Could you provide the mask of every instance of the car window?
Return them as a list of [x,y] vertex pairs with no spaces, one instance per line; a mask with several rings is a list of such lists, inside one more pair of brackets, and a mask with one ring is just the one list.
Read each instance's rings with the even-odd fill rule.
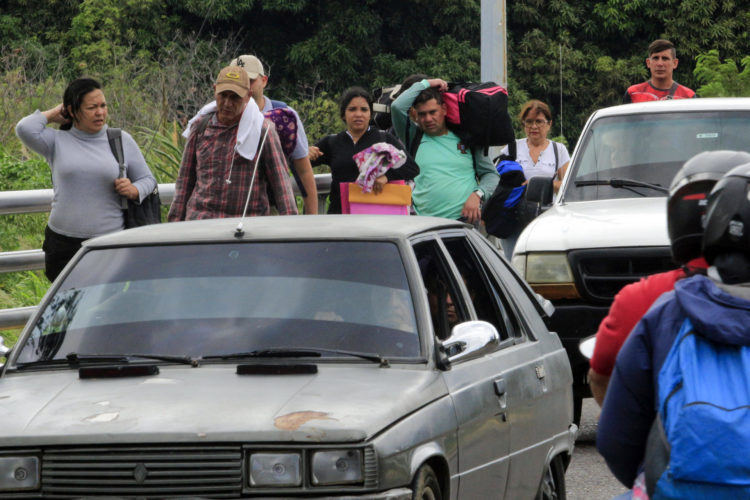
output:
[[647,196],[652,197],[667,196],[663,191],[642,186],[624,185],[612,185],[607,182],[613,179],[626,179],[644,182],[668,188],[674,175],[684,162],[699,152],[724,149],[733,150],[745,150],[750,132],[750,112],[734,112],[722,110],[709,112],[648,113],[633,115],[611,116],[597,119],[582,141],[571,168],[570,180],[566,184],[564,199],[568,201],[580,201]]
[[419,266],[428,300],[433,327],[437,338],[443,340],[449,337],[451,328],[456,324],[470,320],[469,311],[444,254],[436,240],[429,240],[416,243],[413,247]]
[[413,358],[421,355],[412,299],[401,255],[393,242],[323,242],[202,244],[102,249],[86,252],[46,305],[17,361],[64,358],[67,353],[141,353],[201,356],[286,347],[333,349],[375,353],[392,358]]
[[484,238],[477,237],[472,239],[480,254],[484,257],[488,267],[488,273],[500,283],[501,289],[506,291],[506,303],[509,314],[516,320],[514,324],[518,326],[517,333],[519,338],[529,336],[534,339],[541,332],[548,331],[548,324],[549,318],[531,288],[505,260],[499,256],[496,249]]
[[443,237],[443,241],[450,255],[462,276],[471,299],[478,319],[493,324],[498,331],[501,341],[518,336],[519,329],[517,321],[510,310],[504,292],[495,279],[488,271],[487,267],[480,257],[476,254],[465,237]]

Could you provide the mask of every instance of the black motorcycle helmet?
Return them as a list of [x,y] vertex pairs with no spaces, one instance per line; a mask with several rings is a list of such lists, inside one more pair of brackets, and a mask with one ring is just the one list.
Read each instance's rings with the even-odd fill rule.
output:
[[725,283],[732,284],[750,281],[750,198],[750,162],[733,169],[717,182],[709,197],[705,220],[703,243],[703,253],[709,264],[714,265]]
[[717,181],[734,167],[750,162],[750,153],[734,151],[720,150],[699,153],[687,161],[675,176],[671,184],[667,204],[667,223],[673,258],[678,264],[685,264],[691,260],[701,256],[701,241],[703,233],[702,219],[705,213],[708,196]]

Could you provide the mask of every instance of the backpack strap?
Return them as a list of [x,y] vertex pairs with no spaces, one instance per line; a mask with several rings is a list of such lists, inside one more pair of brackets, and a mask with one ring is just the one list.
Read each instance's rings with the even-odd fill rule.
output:
[[671,86],[668,94],[666,97],[667,100],[673,99],[674,96],[678,87],[679,86],[677,82],[673,82],[672,86]]
[[[421,128],[418,127],[414,136],[407,145],[408,153],[413,157],[411,158],[416,158],[417,151],[421,143],[421,140],[424,134]],[[407,134],[409,133],[407,128]],[[407,135],[407,139],[408,139],[408,135]]]
[[[126,171],[127,167],[125,162],[122,138],[122,130],[119,128],[110,128],[108,127],[106,131],[110,148],[114,156],[118,163],[119,169],[119,173],[118,178],[122,178],[126,177]],[[121,209],[128,209],[128,202],[124,195],[121,199]]]
[[559,168],[559,159],[557,143],[554,141],[552,141],[553,150],[555,159],[555,172],[553,176],[553,177],[557,175],[557,172]]
[[206,114],[204,119],[197,124],[197,126],[191,134],[191,136],[194,134],[198,134],[203,135],[211,119],[215,114],[215,112],[211,112]]

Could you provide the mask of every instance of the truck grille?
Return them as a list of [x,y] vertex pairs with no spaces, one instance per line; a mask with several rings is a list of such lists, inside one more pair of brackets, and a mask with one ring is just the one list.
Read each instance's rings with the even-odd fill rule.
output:
[[44,498],[102,496],[174,497],[179,496],[224,498],[240,496],[242,484],[242,452],[240,446],[190,447],[140,447],[97,447],[48,450],[43,454],[42,481],[42,494]]
[[590,250],[577,250],[569,252],[569,258],[571,267],[574,271],[577,287],[584,298],[602,304],[609,304],[622,287],[648,275],[677,268],[671,257],[670,247],[650,247],[646,248],[628,247]]

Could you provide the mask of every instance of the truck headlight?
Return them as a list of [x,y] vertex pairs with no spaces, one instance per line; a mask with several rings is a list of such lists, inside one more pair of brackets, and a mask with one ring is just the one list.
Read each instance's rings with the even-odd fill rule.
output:
[[345,450],[336,450],[316,452],[312,458],[312,483],[315,485],[331,485],[361,483],[363,481],[362,466],[362,454],[361,450],[343,449]]
[[511,261],[512,265],[516,270],[519,275],[524,279],[526,279],[526,254],[514,254]]
[[554,253],[529,253],[525,259],[525,278],[533,290],[550,300],[568,298],[579,298],[580,296],[575,285],[575,281],[565,253]]
[[11,491],[33,490],[40,488],[40,469],[39,458],[34,456],[18,456],[16,457],[0,457],[0,492]]
[[292,487],[301,485],[301,458],[299,454],[295,453],[252,453],[250,457],[249,471],[250,485],[254,487]]

